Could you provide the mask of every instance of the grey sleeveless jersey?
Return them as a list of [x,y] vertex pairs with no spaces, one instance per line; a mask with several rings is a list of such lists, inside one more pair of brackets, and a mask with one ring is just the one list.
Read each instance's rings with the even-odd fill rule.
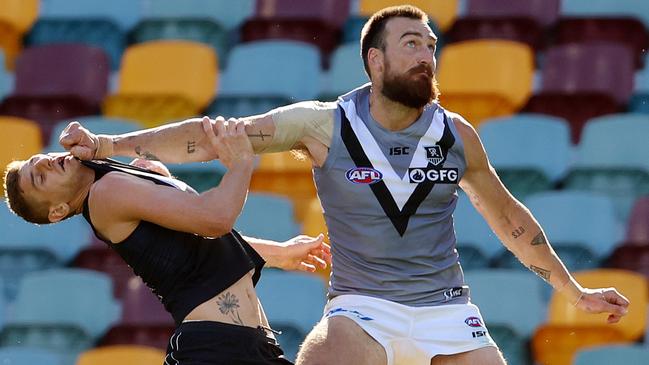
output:
[[463,145],[452,120],[440,106],[433,104],[426,106],[420,118],[406,129],[395,132],[387,130],[374,121],[369,112],[369,84],[338,98],[334,121],[332,143],[326,160],[322,167],[314,169],[314,178],[323,208],[333,252],[332,274],[329,295],[354,294],[368,295],[412,306],[467,303],[467,293],[462,296],[464,281],[455,246],[455,235],[452,215],[457,199],[457,185],[466,167]]

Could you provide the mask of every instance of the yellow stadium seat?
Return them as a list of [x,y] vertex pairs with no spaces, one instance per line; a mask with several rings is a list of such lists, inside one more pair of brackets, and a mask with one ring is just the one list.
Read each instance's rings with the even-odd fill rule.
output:
[[532,87],[534,67],[534,52],[529,46],[517,42],[501,40],[476,40],[457,43],[446,46],[439,61],[437,74],[441,92],[441,105],[451,111],[459,113],[475,126],[485,119],[513,114],[522,108],[532,93]]
[[316,191],[312,176],[312,166],[310,160],[305,160],[301,161],[297,159],[289,152],[264,154],[260,158],[259,163],[253,174],[250,186],[250,191],[261,192],[268,192],[289,197],[293,202],[296,221],[302,222],[309,203],[316,195]]
[[[303,233],[314,237],[321,233],[325,235],[325,242],[330,243],[328,231],[323,214],[321,203],[317,197],[310,200],[305,213],[303,225]],[[329,266],[325,269],[317,268],[316,274],[322,277],[326,284],[329,282],[331,269]]]
[[592,315],[579,310],[566,300],[563,296],[555,295],[551,298],[549,309],[549,323],[555,325],[598,325],[615,328],[621,332],[627,340],[632,341],[639,339],[644,333],[647,319],[647,308],[649,293],[646,279],[643,275],[631,271],[615,269],[598,269],[575,273],[575,278],[582,286],[591,288],[608,287],[614,287],[621,293],[630,300],[631,304],[628,308],[628,313],[619,323],[612,325],[606,323],[607,314]]
[[164,363],[166,354],[162,351],[158,349],[143,346],[127,345],[119,345],[115,346],[109,346],[92,349],[82,353],[77,360],[76,365],[112,365],[116,364],[125,365],[159,365]]
[[2,0],[0,3],[0,46],[3,50],[5,55],[5,67],[10,70],[14,68],[15,59],[19,53],[22,47],[22,37],[31,27],[35,21],[38,15],[39,5],[39,0]]
[[[30,120],[14,117],[4,116],[0,116],[0,129],[3,133],[0,133],[0,165],[3,171],[8,163],[14,160],[24,160],[41,151],[43,147],[42,140],[41,131],[37,123]],[[0,186],[0,190],[4,196],[3,188]]]
[[119,75],[119,86],[116,94],[108,97],[103,104],[103,113],[108,116],[134,119],[143,122],[149,127],[173,120],[199,115],[214,97],[217,83],[218,65],[217,56],[213,48],[201,43],[176,40],[148,42],[129,47],[124,54]]
[[580,326],[578,327],[549,325],[540,327],[536,332],[532,340],[532,349],[534,356],[534,363],[540,365],[571,365],[577,352],[586,348],[594,346],[627,343],[622,333],[615,328],[602,326]]
[[407,1],[385,0],[360,0],[359,9],[359,15],[366,16],[370,16],[374,13],[386,7],[407,4],[415,6],[419,8],[427,14],[438,26],[443,31],[448,30],[454,21],[458,14],[458,6],[459,0],[413,0]]

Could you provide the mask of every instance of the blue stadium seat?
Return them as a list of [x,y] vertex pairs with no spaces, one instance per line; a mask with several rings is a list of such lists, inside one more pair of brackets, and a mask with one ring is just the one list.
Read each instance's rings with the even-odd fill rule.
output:
[[177,164],[171,164],[167,165],[172,175],[178,179],[188,184],[198,192],[202,192],[210,189],[218,185],[227,170],[223,164],[217,160],[203,163],[200,162]]
[[462,193],[459,197],[455,211],[453,215],[454,219],[454,223],[457,239],[457,249],[460,255],[460,261],[463,267],[467,270],[485,268],[489,266],[490,260],[503,251],[504,247],[496,235],[495,235],[481,215],[477,212],[466,195]]
[[91,18],[107,19],[115,23],[124,31],[128,31],[140,20],[142,11],[140,1],[124,0],[102,1],[104,0],[41,0],[40,15],[41,18],[56,18],[60,19],[81,18],[93,19]]
[[22,277],[26,274],[34,271],[63,266],[75,257],[82,247],[90,243],[91,233],[90,229],[81,216],[74,217],[57,224],[37,226],[26,222],[12,213],[3,200],[0,204],[0,230],[2,234],[0,241],[0,274],[5,280],[4,295],[11,300],[15,295]]
[[560,118],[538,114],[520,114],[510,117],[491,119],[481,124],[479,128],[480,135],[491,162],[498,172],[502,180],[514,195],[521,199],[536,192],[552,189],[555,183],[566,173],[571,155],[570,130],[566,121]]
[[48,349],[64,355],[73,355],[91,347],[110,326],[118,320],[121,308],[119,303],[113,299],[111,279],[105,274],[89,270],[75,269],[54,269],[27,274],[21,284],[18,296],[13,306],[13,311],[0,335],[0,345],[5,346],[35,346]]
[[4,53],[2,49],[0,49],[0,101],[6,96],[12,93],[13,89],[13,75],[6,70],[4,66],[5,60]]
[[[649,114],[649,67],[645,67],[645,68],[637,72],[635,76],[635,82],[634,93],[629,104],[629,112]],[[649,65],[648,59],[649,57],[645,57],[645,65]]]
[[[122,134],[142,129],[144,128],[139,122],[123,119],[111,118],[98,115],[96,116],[83,116],[74,119],[78,121],[86,128],[96,134]],[[59,144],[59,138],[62,131],[72,120],[65,120],[59,122],[53,127],[49,142],[43,151],[48,152],[60,152],[64,151],[63,147]]]
[[605,346],[592,348],[579,351],[576,355],[574,365],[607,365],[614,364],[637,365],[645,365],[649,357],[649,347],[637,345],[618,345],[614,346]]
[[287,105],[293,103],[289,97],[281,96],[257,96],[253,95],[229,96],[224,96],[220,95],[207,107],[205,114],[212,117],[223,116],[226,118],[235,117],[243,117],[262,114],[281,106]]
[[256,288],[259,297],[272,328],[284,332],[277,337],[288,359],[294,360],[299,346],[307,335],[322,316],[322,312],[326,302],[326,290],[323,280],[316,275],[298,272],[291,272],[274,269],[265,269]]
[[181,2],[174,0],[144,0],[142,12],[144,18],[200,18],[212,20],[229,30],[239,27],[244,20],[252,16],[255,10],[255,0],[239,0],[235,1],[227,0],[185,0]]
[[231,50],[228,60],[228,67],[223,73],[220,80],[219,95],[244,97],[255,96],[287,97],[293,102],[314,99],[319,92],[320,66],[320,57],[318,49],[314,46],[297,42],[283,41],[260,41],[237,45]]
[[622,237],[622,227],[616,219],[612,201],[606,196],[588,192],[565,191],[541,193],[534,195],[525,200],[525,204],[542,226],[550,243],[569,269],[573,270],[579,270],[598,267],[601,260],[608,256]]
[[339,96],[370,81],[364,70],[363,62],[360,53],[360,45],[357,43],[349,43],[342,45],[334,51],[329,72],[323,78],[322,90],[318,99],[324,101],[334,101]]
[[280,241],[285,241],[297,235],[299,231],[299,227],[293,219],[293,207],[291,202],[288,198],[272,195],[250,193],[241,214],[237,220],[235,225],[237,230],[243,235]]
[[588,190],[607,194],[614,199],[617,217],[622,221],[626,221],[632,204],[638,197],[649,194],[649,145],[646,140],[649,135],[649,119],[646,114],[616,114],[590,119],[585,127],[581,143],[577,146],[575,162],[565,181],[565,188],[573,190]]
[[4,347],[0,348],[0,359],[3,364],[18,365],[64,365],[63,357],[60,354],[40,348],[34,347],[15,347],[12,346],[8,347]]
[[[531,337],[536,327],[544,321],[545,315],[545,302],[542,296],[542,280],[536,277],[532,273],[515,270],[474,270],[465,272],[465,280],[470,287],[471,295],[471,302],[478,306],[492,338],[496,341],[508,362],[512,364],[524,364],[528,362],[529,354],[527,347],[527,342]],[[507,288],[507,290],[494,290],[494,288]]]
[[561,16],[588,17],[610,17],[614,16],[627,17],[635,17],[639,19],[649,28],[649,3],[644,1],[630,0],[617,0],[613,2],[608,0],[591,0],[587,1],[579,0],[562,0],[561,5]]

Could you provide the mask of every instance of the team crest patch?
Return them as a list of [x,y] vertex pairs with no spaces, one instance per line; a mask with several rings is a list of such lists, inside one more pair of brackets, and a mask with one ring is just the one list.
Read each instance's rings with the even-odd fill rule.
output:
[[383,176],[381,172],[375,169],[366,167],[359,167],[350,169],[346,172],[346,176],[347,180],[355,184],[373,184],[377,182],[381,181]]
[[424,147],[426,151],[426,157],[428,161],[432,164],[436,166],[444,162],[445,158],[442,151],[441,147],[439,145],[435,145],[433,146],[424,146]]

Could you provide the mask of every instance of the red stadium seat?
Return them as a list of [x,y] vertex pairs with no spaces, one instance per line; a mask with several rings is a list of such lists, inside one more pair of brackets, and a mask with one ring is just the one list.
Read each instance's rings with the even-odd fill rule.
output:
[[94,242],[79,253],[73,262],[73,266],[102,272],[111,277],[113,284],[114,296],[117,298],[122,298],[127,290],[127,284],[129,279],[134,275],[132,270],[115,251],[108,247],[103,243],[94,238]]
[[631,243],[649,243],[649,196],[644,196],[636,201],[632,210],[627,227],[626,238],[626,242]]
[[608,266],[615,268],[633,271],[643,275],[649,279],[649,242],[645,242],[644,245],[632,245],[626,244],[616,248],[609,258],[608,261]]

